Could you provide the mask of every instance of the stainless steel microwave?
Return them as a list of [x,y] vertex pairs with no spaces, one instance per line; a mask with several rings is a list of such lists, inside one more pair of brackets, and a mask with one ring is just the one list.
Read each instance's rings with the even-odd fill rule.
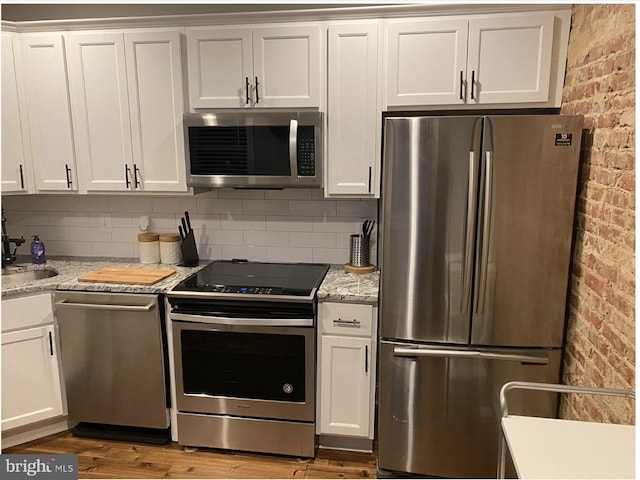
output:
[[322,186],[322,129],[322,112],[271,112],[253,111],[244,112],[186,113],[184,117],[187,171],[187,182],[189,186],[204,187],[288,188]]

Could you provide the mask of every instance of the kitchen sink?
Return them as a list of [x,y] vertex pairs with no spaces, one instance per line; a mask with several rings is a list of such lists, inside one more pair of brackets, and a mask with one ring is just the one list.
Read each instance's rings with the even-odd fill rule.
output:
[[53,277],[58,275],[58,272],[52,269],[41,269],[37,270],[25,271],[19,272],[3,273],[1,277],[2,286],[9,286]]

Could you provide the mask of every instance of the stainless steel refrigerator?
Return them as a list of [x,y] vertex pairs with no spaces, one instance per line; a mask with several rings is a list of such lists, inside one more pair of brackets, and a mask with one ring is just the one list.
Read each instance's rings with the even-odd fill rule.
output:
[[[499,388],[510,380],[559,382],[582,125],[582,116],[549,115],[496,116],[386,117],[384,127],[383,188],[381,222],[380,367],[379,390],[379,469],[433,476],[487,478],[496,476],[499,416]],[[514,393],[509,399],[510,413],[554,417],[558,403],[556,395],[537,392]]]

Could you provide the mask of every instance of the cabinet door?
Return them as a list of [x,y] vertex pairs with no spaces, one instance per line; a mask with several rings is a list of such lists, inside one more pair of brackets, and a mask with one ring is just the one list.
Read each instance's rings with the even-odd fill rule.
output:
[[249,85],[253,85],[253,70],[251,28],[210,28],[206,29],[187,29],[187,50],[190,108],[210,108],[221,107],[236,108],[249,106],[251,102],[251,89]]
[[184,108],[180,33],[176,31],[163,31],[125,34],[125,41],[131,120],[131,129],[133,148],[133,157],[134,183],[138,182],[136,188],[144,191],[187,192],[183,123]]
[[371,378],[371,339],[367,338],[341,337],[324,335],[320,338],[322,343],[321,350],[322,360],[320,376],[320,433],[325,434],[347,435],[357,437],[368,437],[370,432],[370,420],[371,398],[370,394]]
[[378,99],[379,87],[379,63],[378,50],[379,22],[363,24],[331,25],[328,30],[328,73],[327,194],[343,194],[379,197],[378,175],[380,163],[381,111]]
[[321,52],[320,37],[320,26],[282,26],[253,28],[254,97],[255,107],[320,107]]
[[26,107],[21,88],[21,79],[19,79],[19,59],[17,54],[19,50],[17,34],[2,32],[2,82],[1,86],[2,124],[1,150],[2,160],[2,193],[9,192],[29,192],[29,184],[28,171],[30,167],[30,154],[27,139],[25,135],[27,131],[26,116]]
[[465,90],[468,20],[423,20],[414,22],[390,22],[387,26],[387,75],[386,96],[387,106],[461,104],[465,103]]
[[36,191],[77,191],[75,156],[64,53],[63,38],[61,34],[24,34],[21,38],[21,52],[23,60],[25,87],[30,138]]
[[546,102],[549,98],[549,87],[553,42],[554,14],[532,15],[528,14],[492,18],[472,19],[469,23],[468,79],[471,90],[472,75],[474,81],[473,90],[469,92],[469,102],[478,104],[528,102]]
[[54,326],[50,325],[2,334],[2,431],[55,417],[63,414],[63,409],[57,355],[55,348]]
[[133,178],[129,171],[132,163],[131,132],[125,63],[124,39],[121,33],[93,34],[76,34],[72,33],[68,35],[67,54],[69,73],[70,95],[74,121],[77,158],[81,173],[83,191],[115,191],[130,190]]

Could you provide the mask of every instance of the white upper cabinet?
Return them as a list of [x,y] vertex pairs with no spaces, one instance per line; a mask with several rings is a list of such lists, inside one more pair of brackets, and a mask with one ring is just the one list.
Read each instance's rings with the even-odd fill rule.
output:
[[184,109],[179,32],[170,30],[135,33],[69,33],[67,55],[78,159],[82,175],[82,191],[126,191],[181,192],[187,191],[186,182],[182,120]]
[[327,76],[328,80],[326,180],[325,195],[356,195],[362,197],[379,197],[380,149],[382,111],[379,99],[381,71],[379,57],[379,40],[381,36],[381,21],[328,25],[328,59]]
[[443,105],[468,107],[477,105],[518,106],[559,107],[563,82],[570,13],[562,12],[527,13],[483,15],[414,21],[392,20],[387,22],[386,79],[386,102],[388,107],[395,107]]
[[27,193],[32,191],[30,150],[27,136],[28,128],[26,114],[26,106],[23,92],[20,65],[18,35],[10,33],[2,32],[2,82],[1,86],[2,100],[2,136],[1,141],[2,193],[11,192]]
[[549,14],[523,15],[504,18],[499,17],[478,19],[469,21],[469,43],[467,72],[471,71],[469,101],[478,103],[546,102],[549,98],[549,91],[554,25],[554,16]]
[[465,103],[464,90],[464,72],[466,72],[468,20],[429,20],[389,23],[387,30],[388,41],[387,50],[387,104],[396,106],[426,104],[430,105],[459,104]]
[[190,105],[191,109],[202,108],[281,107],[320,107],[321,77],[323,70],[321,62],[321,28],[315,25],[298,26],[276,26],[249,28],[237,28],[217,27],[187,29],[187,46]]
[[185,111],[181,46],[181,34],[177,31],[162,31],[158,32],[125,33],[125,47],[130,108],[133,155],[134,183],[138,182],[136,189],[148,192],[187,192],[186,175],[183,115]]
[[128,181],[124,171],[132,168],[131,133],[123,35],[119,33],[99,34],[95,33],[79,34],[71,33],[68,38],[67,56],[69,71],[69,80],[77,150],[77,156],[81,169],[82,189],[88,191],[114,191],[128,189],[133,176]]
[[59,191],[74,191],[78,190],[74,143],[68,91],[63,38],[62,34],[22,34],[21,39],[21,51],[24,73],[24,84],[26,96],[29,134],[36,190],[40,192]]

